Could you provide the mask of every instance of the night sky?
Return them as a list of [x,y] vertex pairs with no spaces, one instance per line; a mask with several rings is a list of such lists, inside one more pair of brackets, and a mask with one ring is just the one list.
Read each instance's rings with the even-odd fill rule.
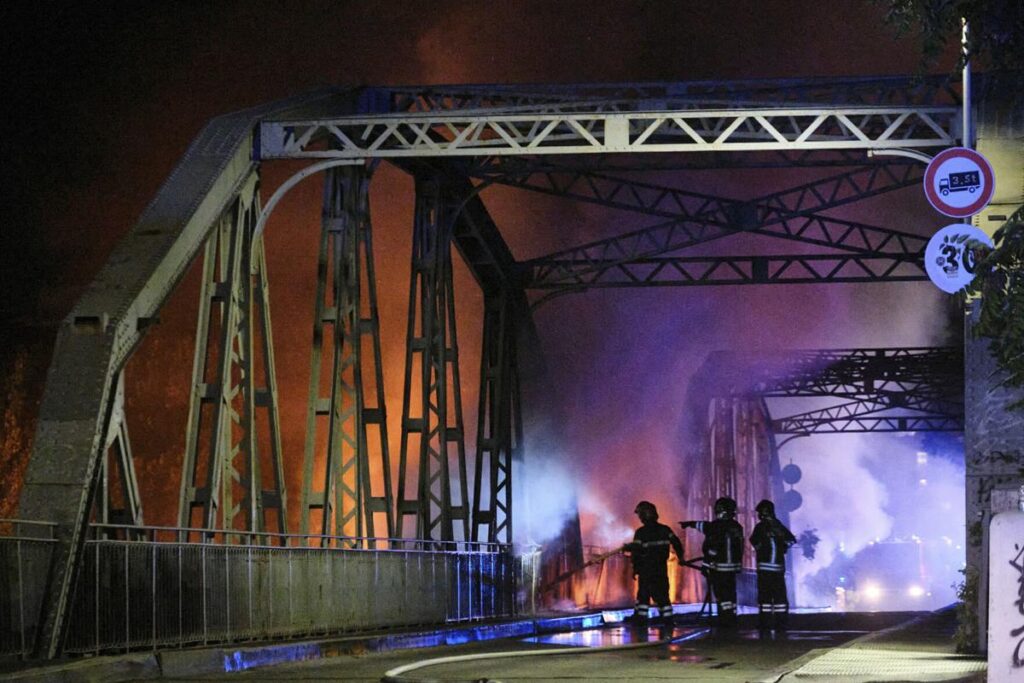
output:
[[[5,288],[0,305],[0,407],[7,412],[0,475],[16,486],[55,329],[121,236],[127,232],[202,126],[212,117],[322,86],[338,84],[551,83],[913,74],[921,64],[913,38],[896,39],[878,4],[856,0],[825,2],[586,2],[426,2],[4,3],[0,9],[4,128],[1,138],[0,270]],[[532,426],[533,438],[546,452],[544,478],[580,488],[585,533],[592,544],[613,544],[631,524],[634,500],[649,498],[671,511],[685,482],[685,444],[678,443],[687,378],[710,350],[935,345],[949,340],[945,301],[929,283],[891,285],[791,286],[604,291],[560,298],[538,310],[537,320],[557,395],[549,424]],[[312,314],[320,187],[311,180],[289,195],[268,229],[268,255],[291,497],[297,508]],[[139,379],[129,391],[129,416],[151,439],[136,445],[144,500],[163,501],[176,495],[198,283],[194,267],[162,314],[162,323],[146,340],[129,369]],[[389,413],[397,421],[400,406],[412,199],[411,180],[383,165],[372,189]],[[654,222],[647,219],[500,188],[483,197],[517,258],[524,259]],[[742,199],[799,183],[801,175],[710,172],[651,176],[652,181]],[[925,234],[944,223],[914,187],[841,216]],[[482,300],[465,268],[457,271],[464,386],[476,387]],[[865,437],[826,449],[851,452],[835,472],[823,467],[807,478],[827,487],[844,467],[868,477],[879,442]],[[264,174],[264,195],[300,166],[277,163]],[[166,504],[146,508],[147,523],[172,523],[175,510]],[[866,484],[872,508],[883,508],[888,495]],[[475,387],[465,398],[467,426],[475,423]],[[826,503],[805,491],[809,510],[827,510]],[[537,509],[556,519],[564,500]],[[951,70],[952,56],[933,70]],[[14,512],[8,499],[0,517]]]

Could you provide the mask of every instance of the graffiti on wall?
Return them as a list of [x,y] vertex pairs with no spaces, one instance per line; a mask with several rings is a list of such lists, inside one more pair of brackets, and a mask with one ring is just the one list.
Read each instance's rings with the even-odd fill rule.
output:
[[[1017,573],[1017,583],[1018,587],[1017,598],[1013,604],[1022,618],[1024,618],[1024,544],[1014,544],[1016,555],[1009,563]],[[1010,636],[1017,641],[1013,653],[1013,668],[1019,668],[1024,667],[1024,658],[1022,658],[1022,646],[1024,646],[1024,624],[1016,628],[1010,630]]]

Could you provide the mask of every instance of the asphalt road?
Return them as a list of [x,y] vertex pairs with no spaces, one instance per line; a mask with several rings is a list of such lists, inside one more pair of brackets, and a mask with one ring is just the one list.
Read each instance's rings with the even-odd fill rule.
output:
[[[901,623],[913,616],[906,613],[878,613],[874,614],[797,614],[792,617],[790,632],[762,639],[754,628],[753,615],[741,618],[740,628],[734,631],[706,631],[700,624],[670,628],[634,628],[622,626],[529,639],[494,640],[449,647],[342,656],[235,673],[206,676],[200,680],[292,681],[380,681],[385,672],[400,666],[434,658],[502,652],[520,653],[571,647],[576,654],[515,656],[440,664],[413,670],[399,678],[404,681],[532,681],[704,681],[708,683],[773,679],[781,675],[788,664],[816,649],[835,647],[867,633]],[[648,646],[612,651],[599,651],[594,646],[644,643]],[[670,637],[678,640],[667,644],[653,644]]]

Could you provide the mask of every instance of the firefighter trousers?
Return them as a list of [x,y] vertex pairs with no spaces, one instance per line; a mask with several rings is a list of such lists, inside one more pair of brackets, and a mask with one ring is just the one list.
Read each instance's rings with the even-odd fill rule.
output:
[[672,615],[672,608],[669,596],[669,582],[667,572],[640,572],[638,576],[638,583],[636,599],[636,615],[641,616],[646,616],[649,608],[649,602],[653,601],[658,608],[661,617]]
[[789,607],[784,572],[758,570],[757,575],[758,603],[759,615],[759,628],[763,630],[774,629],[783,630],[787,628]]
[[736,620],[736,606],[737,596],[736,579],[737,573],[732,571],[719,571],[712,569],[709,573],[709,579],[718,607],[719,622],[723,625],[733,625]]

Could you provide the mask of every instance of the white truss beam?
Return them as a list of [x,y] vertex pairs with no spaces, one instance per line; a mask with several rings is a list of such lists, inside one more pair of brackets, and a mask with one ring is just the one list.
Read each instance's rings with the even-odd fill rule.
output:
[[875,149],[949,147],[957,141],[960,109],[953,107],[891,106],[883,107],[831,107],[653,111],[625,113],[464,114],[455,112],[264,122],[259,126],[259,158],[373,158],[671,152],[702,152],[835,149]]

